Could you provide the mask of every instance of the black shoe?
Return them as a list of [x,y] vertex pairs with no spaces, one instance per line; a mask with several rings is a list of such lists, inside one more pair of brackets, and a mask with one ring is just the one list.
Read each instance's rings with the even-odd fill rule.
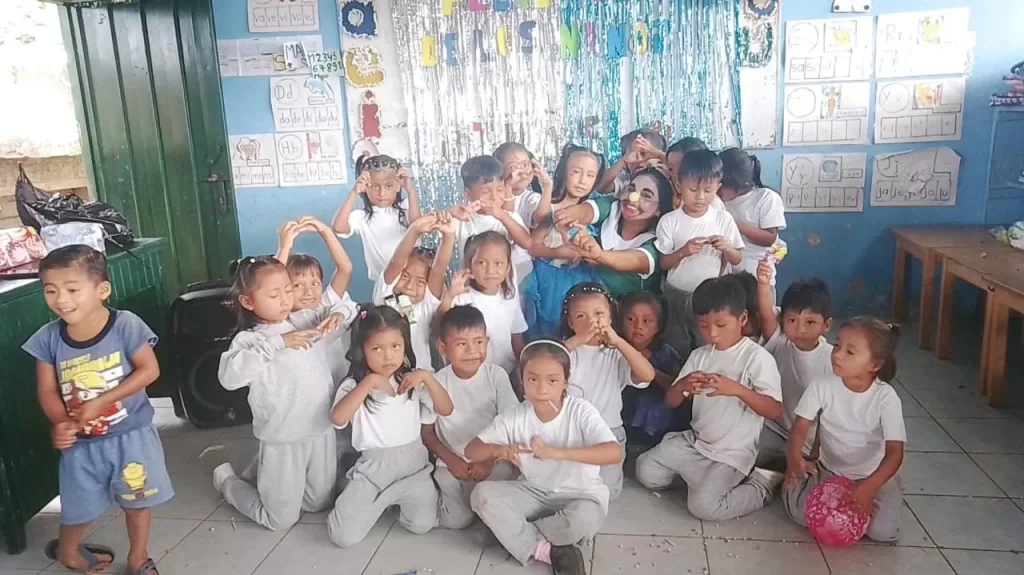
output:
[[578,547],[570,545],[571,546],[552,546],[550,552],[550,557],[554,575],[586,575],[586,569],[584,559],[581,551]]

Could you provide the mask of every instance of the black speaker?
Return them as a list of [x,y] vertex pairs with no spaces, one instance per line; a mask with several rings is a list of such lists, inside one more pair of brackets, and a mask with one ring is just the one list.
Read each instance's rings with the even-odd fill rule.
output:
[[229,348],[236,325],[236,314],[224,305],[230,288],[222,285],[202,284],[190,287],[190,291],[177,298],[171,307],[173,340],[182,379],[179,389],[179,395],[187,417],[195,426],[203,428],[232,426],[252,422],[252,414],[247,400],[248,388],[229,392],[221,386],[218,377],[220,357]]

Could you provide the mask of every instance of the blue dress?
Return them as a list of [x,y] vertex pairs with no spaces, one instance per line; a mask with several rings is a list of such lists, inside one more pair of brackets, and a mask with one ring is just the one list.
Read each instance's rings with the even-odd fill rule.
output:
[[[644,389],[628,387],[623,391],[623,407],[622,418],[625,426],[642,432],[656,443],[669,431],[682,431],[688,429],[692,413],[692,402],[687,402],[673,410],[664,404],[665,390],[653,382],[650,386]],[[649,360],[654,368],[669,375],[676,375],[682,367],[682,359],[674,349],[665,343],[657,342],[651,345],[651,354]]]

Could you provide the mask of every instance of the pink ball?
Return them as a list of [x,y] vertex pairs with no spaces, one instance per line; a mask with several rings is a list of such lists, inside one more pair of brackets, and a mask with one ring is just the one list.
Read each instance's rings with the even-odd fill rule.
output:
[[846,547],[854,544],[865,534],[870,520],[870,515],[855,512],[851,505],[851,494],[853,483],[851,479],[839,476],[831,476],[815,485],[808,496],[805,508],[805,519],[808,527],[817,540],[829,546]]

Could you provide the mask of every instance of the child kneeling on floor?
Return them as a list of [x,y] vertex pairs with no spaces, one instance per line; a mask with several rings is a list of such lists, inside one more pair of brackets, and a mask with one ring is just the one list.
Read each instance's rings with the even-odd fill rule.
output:
[[451,363],[436,374],[436,378],[452,399],[453,411],[448,417],[434,417],[432,422],[424,421],[422,435],[424,444],[437,457],[434,478],[440,492],[439,522],[442,527],[453,529],[467,528],[475,517],[470,505],[470,492],[482,480],[512,480],[519,474],[512,464],[504,460],[467,461],[464,454],[466,445],[493,422],[498,415],[519,404],[507,373],[499,366],[486,363],[488,342],[485,320],[481,312],[473,306],[456,306],[441,316],[439,324],[439,350]]
[[782,479],[781,474],[754,468],[758,441],[765,418],[775,419],[782,414],[780,377],[773,356],[752,340],[742,335],[747,316],[744,289],[734,277],[725,276],[703,281],[693,293],[693,309],[701,335],[708,344],[697,349],[690,355],[672,388],[666,393],[666,404],[674,408],[687,399],[693,401],[692,429],[666,435],[660,444],[639,457],[635,466],[638,482],[651,489],[666,488],[680,475],[688,488],[687,505],[691,514],[703,520],[726,520],[754,512],[769,503],[774,488]]
[[60,537],[46,544],[46,555],[71,570],[92,573],[106,568],[114,559],[114,553],[105,546],[81,543],[89,524],[103,514],[113,501],[124,510],[130,544],[126,574],[135,575],[156,573],[156,565],[147,552],[152,507],[170,500],[174,494],[166,468],[161,442],[152,422],[154,412],[144,389],[159,377],[160,369],[153,350],[158,338],[139,317],[130,312],[107,308],[105,302],[112,292],[105,255],[87,246],[75,244],[54,250],[40,262],[39,269],[46,305],[59,318],[43,326],[22,347],[37,360],[37,392],[41,408],[51,422],[53,445],[60,450],[59,489],[61,502]]
[[566,395],[570,371],[570,353],[561,344],[548,340],[537,340],[525,346],[520,359],[520,374],[527,401],[497,416],[492,424],[466,446],[466,456],[470,461],[507,460],[519,466],[523,476],[517,481],[483,481],[473,491],[471,497],[472,508],[510,554],[525,566],[531,559],[552,565],[555,574],[585,574],[585,562],[577,544],[595,537],[608,513],[609,490],[601,478],[600,466],[620,464],[622,456],[617,440],[597,409],[584,400]]
[[[819,482],[833,475],[843,476],[853,480],[852,503],[855,511],[872,515],[866,534],[870,539],[881,542],[893,542],[899,537],[899,523],[903,502],[902,486],[897,473],[903,461],[906,433],[900,398],[890,384],[896,373],[895,351],[900,330],[875,318],[857,317],[843,323],[831,355],[833,374],[817,378],[803,394],[795,412],[796,418],[789,433],[784,504],[791,518],[800,525],[806,525],[805,510],[806,500],[812,488]],[[820,417],[818,428],[821,458],[818,462],[806,461],[801,452],[815,416]]]

